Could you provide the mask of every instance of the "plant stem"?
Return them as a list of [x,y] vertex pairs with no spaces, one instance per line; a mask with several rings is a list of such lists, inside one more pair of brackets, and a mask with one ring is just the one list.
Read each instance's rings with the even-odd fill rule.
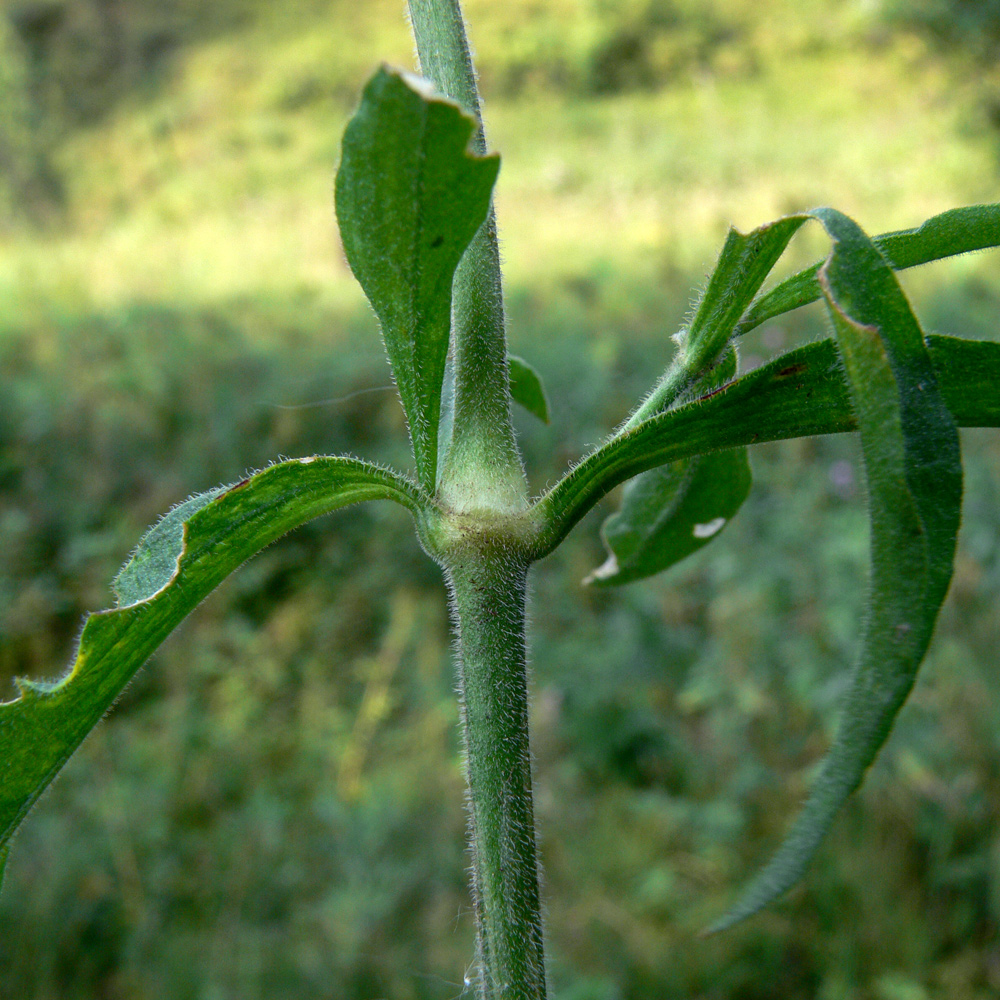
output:
[[408,0],[411,24],[417,47],[421,70],[424,76],[433,81],[440,91],[458,103],[477,123],[471,143],[472,150],[483,156],[487,151],[475,74],[463,18],[458,0]]
[[525,617],[527,563],[504,552],[476,553],[466,550],[467,555],[449,561],[447,576],[458,635],[459,681],[469,795],[469,828],[479,967],[479,996],[484,1000],[544,1000],[546,994],[538,877],[533,816],[528,728]]
[[[451,543],[438,550],[451,594],[457,638],[459,688],[466,759],[472,884],[477,927],[478,991],[481,1000],[546,1000],[544,959],[532,797],[528,722],[525,613],[528,560],[521,545],[505,543],[504,521],[527,510],[527,484],[512,426],[501,272],[493,208],[471,242],[458,267],[453,284],[451,421],[443,414],[442,446],[447,448],[439,479],[438,497],[454,532]],[[408,0],[421,71],[476,119],[472,150],[484,155],[486,148],[472,59],[458,0]]]
[[[453,392],[451,421],[445,420],[441,445],[447,450],[440,474],[440,499],[458,513],[483,507],[514,512],[526,509],[526,481],[512,426],[501,272],[495,218],[492,205],[487,219],[472,240],[457,269],[453,287]],[[409,0],[409,10],[422,73],[434,82],[440,91],[460,104],[477,121],[471,148],[480,155],[487,152],[479,99],[468,41],[458,0]]]
[[648,396],[619,429],[617,433],[621,434],[631,430],[646,420],[669,408],[694,381],[691,368],[684,364],[682,360],[675,360]]

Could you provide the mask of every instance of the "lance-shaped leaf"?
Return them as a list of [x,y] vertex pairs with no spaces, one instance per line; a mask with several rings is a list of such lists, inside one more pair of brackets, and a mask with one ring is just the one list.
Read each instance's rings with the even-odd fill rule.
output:
[[[617,585],[639,580],[663,571],[701,548],[718,535],[736,513],[748,495],[752,479],[747,453],[745,447],[678,460],[644,473],[627,484],[620,509],[604,521],[601,534],[609,554],[607,560],[587,577],[583,582],[598,585]],[[731,349],[698,390],[710,392],[735,376],[737,363],[735,350]]]
[[206,595],[243,562],[289,530],[317,516],[363,500],[394,499],[419,517],[427,502],[420,490],[408,480],[366,463],[346,458],[317,457],[282,462],[241,482],[185,501],[149,531],[115,582],[117,607],[88,616],[73,664],[64,677],[52,683],[18,679],[19,698],[0,705],[0,869],[8,851],[10,838],[37,798],[108,709],[147,658]]
[[478,157],[467,149],[475,124],[457,105],[433,93],[431,84],[409,74],[381,68],[367,85],[359,108],[346,129],[336,184],[336,210],[347,260],[375,310],[409,424],[420,484],[429,490],[435,488],[442,386],[449,344],[452,285],[456,267],[472,237],[486,217],[499,166],[498,156]]
[[731,227],[715,268],[689,328],[682,336],[682,351],[687,367],[701,372],[707,364],[712,364],[730,340],[737,323],[787,246],[791,238],[808,218],[804,215],[793,215],[744,234]]
[[[546,556],[603,497],[620,484],[657,466],[707,452],[769,441],[855,431],[857,427],[838,351],[830,339],[802,346],[726,385],[684,405],[655,416],[622,435],[617,435],[582,460],[540,499],[538,509],[541,521],[535,558]],[[1000,343],[966,340],[933,334],[926,339],[941,393],[957,424],[964,427],[999,427],[1000,419]]]
[[523,359],[514,355],[508,355],[509,378],[511,395],[514,401],[543,422],[548,424],[550,417],[548,399],[540,376],[536,370]]
[[733,336],[737,323],[794,235],[809,216],[795,214],[744,234],[731,227],[715,268],[688,328],[676,335],[680,350],[657,385],[624,425],[626,429],[632,428],[656,413],[667,409],[685,396],[717,362]]
[[939,390],[922,332],[888,264],[858,226],[841,214],[825,208],[815,213],[834,241],[834,249],[818,276],[834,326],[858,423],[868,485],[871,538],[871,588],[861,650],[835,738],[803,809],[781,847],[731,910],[712,928],[718,930],[749,916],[790,888],[800,877],[845,800],[855,790],[889,734],[893,721],[912,687],[951,578],[961,502],[962,476],[957,430]]
[[[873,241],[892,268],[900,270],[952,256],[1000,245],[1000,203],[954,209],[933,217],[917,228],[878,235]],[[817,277],[823,262],[819,262],[789,277],[753,302],[739,324],[736,335],[741,335],[778,315],[818,300],[823,294]]]

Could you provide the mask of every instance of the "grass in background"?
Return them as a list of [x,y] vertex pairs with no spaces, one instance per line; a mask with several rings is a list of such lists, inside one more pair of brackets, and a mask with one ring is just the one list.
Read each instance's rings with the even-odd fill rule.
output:
[[[468,15],[481,57],[491,143],[505,156],[498,193],[509,284],[582,273],[606,263],[653,278],[663,265],[694,271],[706,267],[730,222],[747,229],[791,211],[829,203],[855,214],[873,232],[905,227],[954,204],[989,200],[995,184],[995,150],[987,135],[962,134],[963,93],[915,35],[886,35],[845,6],[832,16],[828,4],[717,4],[704,13],[722,35],[703,52],[679,30],[694,16],[681,4],[585,5],[472,3]],[[413,51],[395,1],[358,5],[316,1],[256,10],[226,33],[201,41],[191,17],[177,21],[193,40],[179,47],[154,87],[127,92],[95,123],[72,130],[53,157],[66,190],[65,225],[47,238],[10,238],[0,250],[0,290],[8,313],[44,303],[103,309],[139,299],[198,302],[307,293],[360,308],[362,299],[341,257],[333,223],[331,181],[343,125],[367,74],[382,59],[410,65]],[[592,78],[598,65],[630,67],[638,56],[627,48],[630,29],[651,35],[644,58],[659,75],[657,86],[624,79],[608,91]],[[655,45],[679,37],[680,56],[657,69]],[[647,23],[659,8],[674,11],[673,21]]]
[[[1000,990],[996,818],[1000,813],[995,656],[1000,547],[996,529],[1000,453],[990,435],[964,432],[972,456],[957,573],[932,652],[891,745],[800,890],[752,923],[708,942],[694,938],[780,836],[821,754],[856,640],[866,546],[855,451],[849,439],[794,442],[755,450],[756,491],[724,538],[664,579],[612,593],[582,591],[577,582],[602,559],[595,521],[537,572],[534,722],[538,800],[556,1000],[722,997],[839,1000],[984,1000]],[[159,72],[63,129],[50,154],[66,190],[59,223],[10,228],[0,242],[0,691],[16,672],[47,676],[61,669],[84,611],[108,604],[110,579],[145,526],[175,501],[285,454],[354,450],[399,463],[405,432],[371,318],[340,256],[331,205],[340,131],[364,79],[379,59],[408,62],[412,49],[396,2],[194,5],[164,5],[177,44]],[[141,676],[27,822],[0,898],[0,994],[29,998],[320,996],[455,1000],[470,953],[456,718],[440,582],[394,512],[371,506],[308,527],[271,548],[208,601]],[[925,44],[849,4],[468,2],[481,60],[491,143],[504,154],[498,208],[507,267],[512,348],[540,367],[557,400],[551,429],[522,420],[533,484],[540,489],[560,472],[537,456],[568,462],[619,420],[666,363],[673,334],[730,221],[747,229],[792,210],[830,202],[875,231],[906,226],[951,205],[996,198],[995,145],[969,129],[966,96]],[[994,337],[999,296],[995,260],[983,254],[903,277],[932,330]],[[765,326],[743,346],[744,364],[824,331],[816,311]],[[150,5],[123,6],[139,39]],[[824,251],[808,234],[795,252],[802,263]]]

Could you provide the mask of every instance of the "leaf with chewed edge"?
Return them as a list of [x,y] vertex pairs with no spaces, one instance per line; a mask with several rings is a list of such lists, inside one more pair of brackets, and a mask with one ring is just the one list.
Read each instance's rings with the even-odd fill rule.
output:
[[912,687],[951,578],[961,505],[962,475],[957,429],[940,391],[922,331],[891,269],[874,244],[852,220],[831,209],[813,212],[835,242],[832,253],[817,275],[833,323],[859,428],[868,486],[871,535],[871,584],[862,647],[834,741],[804,806],[782,846],[730,910],[709,929],[718,931],[751,915],[788,890],[800,878],[844,802],[859,784],[890,732],[894,720]]
[[386,349],[408,421],[420,484],[431,491],[436,483],[443,384],[450,341],[452,289],[456,268],[472,237],[486,218],[499,168],[498,156],[478,156],[467,148],[476,124],[456,104],[437,93],[428,80],[383,67],[368,82],[360,105],[345,131],[335,186],[336,213],[347,260],[379,318]]
[[232,486],[194,497],[177,507],[149,531],[116,580],[117,607],[90,615],[84,625],[74,663],[63,677],[50,683],[18,678],[19,698],[0,704],[0,875],[12,835],[44,789],[110,707],[148,657],[204,597],[241,564],[283,534],[313,518],[359,501],[393,499],[419,517],[429,502],[417,486],[395,473],[346,457],[317,457],[281,462]]

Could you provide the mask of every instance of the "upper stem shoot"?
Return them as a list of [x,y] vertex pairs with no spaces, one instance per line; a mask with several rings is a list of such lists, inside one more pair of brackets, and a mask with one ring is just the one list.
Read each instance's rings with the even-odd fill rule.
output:
[[[441,444],[445,451],[438,484],[442,501],[453,510],[494,509],[514,512],[526,506],[527,485],[512,426],[501,270],[494,213],[492,207],[486,220],[472,240],[457,269],[453,289],[452,330],[452,393],[449,416],[446,412]],[[457,101],[477,122],[471,145],[476,152],[485,153],[486,146],[477,87],[467,36],[458,0],[409,0],[409,9],[421,70],[446,95]]]

